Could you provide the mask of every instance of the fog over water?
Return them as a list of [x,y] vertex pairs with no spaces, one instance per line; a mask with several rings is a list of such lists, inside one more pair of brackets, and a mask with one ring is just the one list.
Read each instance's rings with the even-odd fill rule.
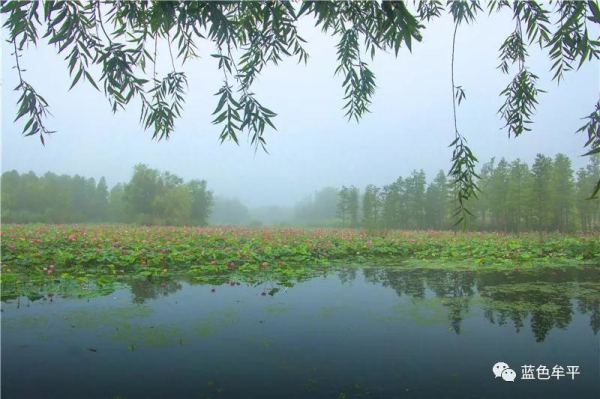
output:
[[[413,54],[402,48],[397,59],[391,54],[380,54],[370,63],[378,86],[369,114],[359,123],[349,122],[344,118],[342,77],[335,75],[337,38],[323,35],[310,18],[304,18],[299,28],[310,56],[308,65],[297,64],[295,59],[287,59],[280,66],[266,68],[253,88],[260,102],[279,114],[274,120],[278,130],[266,133],[268,153],[257,151],[243,138],[239,147],[230,141],[220,145],[218,137],[222,127],[210,124],[222,75],[213,56],[214,49],[201,43],[199,54],[203,57],[185,64],[189,85],[184,113],[176,123],[176,131],[168,141],[155,142],[139,125],[139,103],[132,103],[126,110],[113,115],[105,96],[87,84],[80,84],[69,92],[70,80],[63,55],[57,56],[54,48],[42,44],[25,52],[21,60],[27,80],[48,100],[53,117],[48,122],[49,128],[59,131],[42,146],[38,138],[21,137],[22,121],[14,123],[17,78],[10,46],[3,42],[2,171],[15,169],[21,172],[76,174],[98,178],[105,175],[109,186],[129,180],[134,164],[145,163],[154,168],[170,171],[186,179],[204,178],[216,195],[238,198],[251,207],[275,204],[289,206],[314,191],[326,186],[355,185],[362,188],[368,184],[384,185],[417,169],[424,169],[430,181],[439,169],[447,170],[450,163],[453,133],[450,66],[453,25],[451,18],[446,16],[424,30],[423,43],[413,43]],[[456,46],[456,83],[466,90],[466,100],[458,108],[459,128],[482,163],[493,157],[520,158],[530,164],[538,152],[553,156],[560,151],[571,157],[575,171],[587,163],[587,158],[580,158],[587,135],[574,133],[597,101],[600,78],[598,60],[587,63],[579,71],[567,73],[565,82],[552,82],[547,53],[534,45],[529,48],[528,67],[540,77],[540,87],[550,92],[541,96],[532,131],[516,139],[509,139],[496,112],[504,101],[498,94],[512,79],[498,70],[498,48],[515,27],[509,12],[495,15],[480,14],[476,25],[459,27]],[[159,65],[159,75],[169,72],[167,48],[163,45],[159,49],[164,62]]]

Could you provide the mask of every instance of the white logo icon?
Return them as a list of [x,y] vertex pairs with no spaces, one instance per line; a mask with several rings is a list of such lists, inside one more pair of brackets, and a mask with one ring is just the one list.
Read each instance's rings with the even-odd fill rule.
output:
[[493,372],[495,376],[495,378],[497,378],[501,377],[504,381],[508,381],[513,382],[516,378],[516,374],[514,370],[510,369],[509,365],[507,363],[501,362],[497,362],[493,367]]
[[501,362],[497,362],[493,367],[493,372],[495,376],[495,378],[498,378],[502,376],[502,372],[507,369],[511,369],[510,368],[507,363]]
[[506,369],[502,372],[501,376],[504,381],[507,381],[514,382],[516,375],[515,371],[509,368],[510,369]]

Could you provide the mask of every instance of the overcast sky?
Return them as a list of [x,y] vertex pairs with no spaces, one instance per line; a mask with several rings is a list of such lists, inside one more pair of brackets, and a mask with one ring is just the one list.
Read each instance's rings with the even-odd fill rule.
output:
[[[300,23],[300,34],[308,41],[309,63],[298,65],[294,59],[264,70],[254,88],[257,97],[264,105],[278,113],[274,121],[279,131],[269,131],[266,136],[269,153],[257,152],[244,139],[239,147],[230,141],[220,145],[218,138],[221,128],[210,123],[222,78],[212,54],[212,46],[200,45],[201,59],[185,64],[189,84],[184,115],[176,122],[176,131],[168,141],[151,141],[151,132],[144,132],[139,125],[139,103],[113,116],[105,96],[84,83],[69,91],[70,81],[63,56],[57,56],[54,48],[44,45],[29,49],[21,59],[26,78],[49,102],[53,116],[47,123],[56,133],[42,146],[38,138],[21,137],[22,121],[14,123],[17,77],[10,48],[3,43],[2,170],[33,171],[40,174],[50,171],[60,174],[77,174],[98,178],[105,175],[109,186],[129,180],[134,164],[142,163],[175,173],[186,179],[204,178],[216,194],[239,198],[248,205],[289,205],[323,186],[386,184],[417,169],[424,169],[430,181],[439,169],[448,170],[452,151],[447,146],[453,139],[452,104],[450,74],[452,19],[446,16],[426,28],[422,43],[414,43],[412,55],[404,48],[397,57],[381,53],[370,64],[376,76],[378,88],[369,114],[358,124],[344,119],[342,78],[333,74],[336,67],[336,38],[324,36],[308,17]],[[566,82],[552,83],[548,55],[532,45],[527,66],[540,77],[540,86],[549,92],[541,96],[533,130],[516,139],[509,139],[496,112],[502,103],[499,93],[511,79],[498,70],[498,47],[514,28],[510,13],[481,15],[477,24],[458,28],[454,81],[465,89],[467,98],[458,109],[459,128],[482,163],[493,157],[520,158],[530,164],[538,152],[554,156],[558,151],[570,155],[576,169],[588,162],[582,157],[585,134],[574,134],[598,99],[600,74],[598,60],[588,63],[578,71],[566,73]],[[168,73],[167,68],[159,68],[159,73]]]

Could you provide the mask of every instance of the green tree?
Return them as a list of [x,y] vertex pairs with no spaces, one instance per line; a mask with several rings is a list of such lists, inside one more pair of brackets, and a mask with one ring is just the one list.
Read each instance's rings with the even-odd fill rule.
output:
[[145,219],[149,219],[153,213],[153,201],[161,193],[161,184],[159,171],[150,168],[143,164],[139,164],[134,167],[133,175],[130,181],[124,186],[124,201],[127,207],[127,212],[140,218]]
[[213,203],[212,191],[207,190],[207,182],[203,180],[193,180],[186,184],[182,178],[169,172],[162,173],[143,164],[139,164],[134,167],[134,172],[130,181],[124,186],[123,195],[123,201],[126,206],[126,212],[135,220],[140,223],[147,224],[157,223],[171,225],[193,224],[202,226],[207,225]]
[[87,178],[77,175],[72,177],[67,175],[58,176],[50,171],[40,178],[32,172],[21,175],[15,171],[6,172],[2,176],[3,193],[2,212],[3,221],[21,223],[40,222],[51,223],[96,222],[108,221],[115,222],[138,222],[145,223],[206,225],[213,203],[212,192],[208,190],[206,180],[192,180],[187,184],[179,177],[168,172],[161,173],[144,165],[136,165],[130,182],[126,184],[117,184],[109,192],[105,178],[101,177],[97,185],[94,178]]
[[15,170],[3,172],[1,182],[2,194],[0,212],[1,210],[2,221],[6,223],[14,222],[18,222],[19,203],[20,179],[19,173]]
[[505,231],[507,230],[508,214],[507,203],[508,205],[508,192],[507,192],[509,173],[508,164],[504,158],[501,158],[497,165],[493,170],[490,177],[489,192],[486,192],[487,196],[489,199],[490,212],[494,220],[493,228]]
[[577,172],[576,191],[576,200],[575,202],[578,213],[581,228],[583,232],[589,232],[595,230],[600,230],[600,198],[590,199],[588,186],[600,178],[600,155],[595,155],[591,157],[586,168],[582,168]]
[[[600,10],[596,1],[558,1],[553,7],[533,1],[522,2],[494,1],[486,3],[474,1],[449,1],[445,7],[441,1],[389,2],[303,2],[297,5],[289,2],[89,2],[61,2],[5,1],[2,5],[8,41],[14,49],[15,68],[19,78],[17,119],[26,117],[23,135],[44,138],[51,132],[46,123],[49,105],[28,81],[19,57],[25,48],[38,48],[42,41],[57,46],[59,55],[67,58],[73,86],[85,81],[97,88],[101,85],[114,113],[134,102],[141,105],[141,122],[144,128],[152,130],[153,138],[168,138],[174,130],[176,118],[181,115],[187,83],[181,64],[197,57],[198,42],[209,41],[225,79],[218,94],[214,123],[223,125],[219,140],[232,140],[237,143],[239,134],[249,133],[253,145],[265,147],[264,131],[268,127],[274,128],[275,113],[259,102],[252,87],[258,76],[268,65],[276,65],[288,55],[306,63],[308,56],[297,28],[301,18],[313,18],[325,35],[336,35],[338,63],[334,73],[342,75],[346,117],[358,120],[368,111],[376,88],[375,77],[362,54],[367,53],[374,57],[378,51],[393,51],[397,55],[404,45],[410,52],[413,45],[422,40],[424,29],[438,22],[445,11],[452,16],[455,26],[451,63],[454,116],[454,134],[451,176],[459,220],[464,220],[468,213],[465,204],[476,192],[475,157],[458,127],[456,106],[466,99],[464,89],[454,81],[455,37],[460,26],[474,23],[481,14],[507,12],[513,16],[514,28],[499,49],[500,72],[512,75],[501,95],[504,101],[499,111],[510,136],[517,136],[529,130],[541,90],[528,62],[528,45],[539,45],[548,51],[553,79],[559,82],[565,78],[565,74],[600,55],[600,41],[590,35],[589,23],[600,23]],[[600,151],[600,100],[579,131],[588,133],[588,155]],[[172,69],[164,76],[149,73],[159,61],[152,55],[158,41],[167,41]],[[600,190],[599,180],[594,195]]]
[[108,197],[109,193],[105,178],[101,177],[96,188],[95,211],[96,220],[102,221],[107,219],[108,207]]
[[482,191],[473,205],[474,212],[478,215],[478,224],[479,228],[485,230],[493,226],[491,219],[491,201],[492,177],[495,167],[495,158],[482,165],[479,175],[478,185]]
[[107,219],[112,222],[127,222],[128,220],[126,210],[126,205],[124,201],[124,184],[118,183],[111,189],[108,197],[107,212]]
[[187,185],[187,189],[189,190],[191,197],[190,219],[193,224],[201,226],[207,226],[208,222],[213,204],[214,204],[212,191],[207,189],[207,182],[204,180],[191,180]]
[[364,193],[362,197],[362,217],[363,215],[362,223],[365,228],[369,229],[373,229],[378,227],[379,220],[380,216],[381,202],[379,194],[380,189],[374,185],[370,184],[365,189]]
[[[594,154],[591,158],[586,168],[586,170],[590,180],[593,182],[600,181],[600,154]],[[595,230],[600,230],[600,197],[590,198],[591,204],[591,225]],[[583,195],[583,189],[582,192]]]
[[49,171],[40,177],[32,172],[20,175],[15,171],[2,174],[3,193],[2,208],[4,222],[11,222],[26,223],[33,222],[56,223],[85,222],[100,221],[106,220],[105,210],[106,200],[106,185],[103,177],[98,187],[96,187],[94,178],[87,179],[78,175],[73,176],[63,175],[59,176]]
[[192,200],[190,190],[183,186],[184,180],[180,177],[167,171],[161,173],[155,170],[157,175],[156,184],[156,192],[151,202],[152,214],[151,223],[157,223],[169,225],[181,225],[188,221],[190,216]]
[[400,187],[404,182],[400,176],[396,181],[388,185],[384,186],[381,192],[382,214],[382,223],[384,228],[400,228],[400,221],[401,199]]
[[351,186],[348,190],[347,206],[349,222],[350,227],[358,227],[359,223],[360,196],[359,190],[356,186]]
[[346,221],[348,220],[350,212],[350,191],[347,187],[343,186],[338,192],[338,200],[336,216],[342,220],[342,227],[346,227]]
[[420,229],[425,228],[425,204],[426,182],[426,177],[425,172],[421,169],[418,173],[415,169],[410,176],[404,180],[404,185],[405,189],[404,196],[404,202],[405,206],[403,210],[405,213],[402,218],[405,222],[403,227],[411,229]]
[[152,201],[153,213],[154,217],[151,222],[169,225],[182,225],[189,221],[192,205],[192,196],[190,190],[186,187],[182,185],[178,185],[161,191]]
[[440,170],[433,181],[428,187],[425,196],[425,209],[427,221],[427,226],[425,227],[436,229],[443,229],[447,227],[448,215],[448,207],[449,199],[448,184],[446,176],[444,172]]
[[574,219],[572,214],[574,210],[575,192],[574,190],[575,186],[573,175],[573,171],[570,160],[565,154],[557,154],[554,159],[553,176],[552,182],[553,192],[554,216],[554,227],[560,231],[567,232],[573,228],[572,224]]
[[506,210],[507,212],[507,220],[506,224],[509,231],[517,232],[531,228],[531,211],[526,205],[532,201],[529,197],[531,190],[528,189],[531,185],[531,174],[528,165],[517,159],[510,164],[509,175],[506,188],[507,196]]
[[553,212],[553,183],[552,179],[553,175],[553,162],[552,158],[545,156],[538,153],[531,168],[532,174],[532,211],[534,227],[538,230],[547,230],[552,226]]
[[58,223],[70,221],[72,208],[71,199],[71,189],[70,184],[71,178],[68,176],[59,176],[48,171],[40,180],[41,190],[41,194],[45,200],[44,203],[44,208],[40,217],[40,221],[51,223]]
[[21,215],[20,220],[26,223],[31,222],[35,222],[39,217],[42,212],[43,203],[42,190],[39,179],[34,172],[31,171],[20,175],[20,188],[17,195],[18,209]]

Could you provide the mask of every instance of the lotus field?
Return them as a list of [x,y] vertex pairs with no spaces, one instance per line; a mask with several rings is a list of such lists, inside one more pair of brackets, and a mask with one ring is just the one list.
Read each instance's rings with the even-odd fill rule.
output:
[[105,278],[123,276],[160,276],[185,273],[214,275],[235,273],[249,274],[268,271],[292,274],[296,271],[314,268],[323,269],[335,264],[354,265],[386,265],[405,266],[431,264],[446,267],[488,268],[492,267],[513,268],[535,265],[598,264],[600,257],[600,234],[574,235],[527,233],[518,236],[498,233],[474,233],[430,231],[372,231],[348,229],[228,228],[152,227],[138,227],[122,225],[4,225],[2,231],[2,284],[15,281],[66,278]]

